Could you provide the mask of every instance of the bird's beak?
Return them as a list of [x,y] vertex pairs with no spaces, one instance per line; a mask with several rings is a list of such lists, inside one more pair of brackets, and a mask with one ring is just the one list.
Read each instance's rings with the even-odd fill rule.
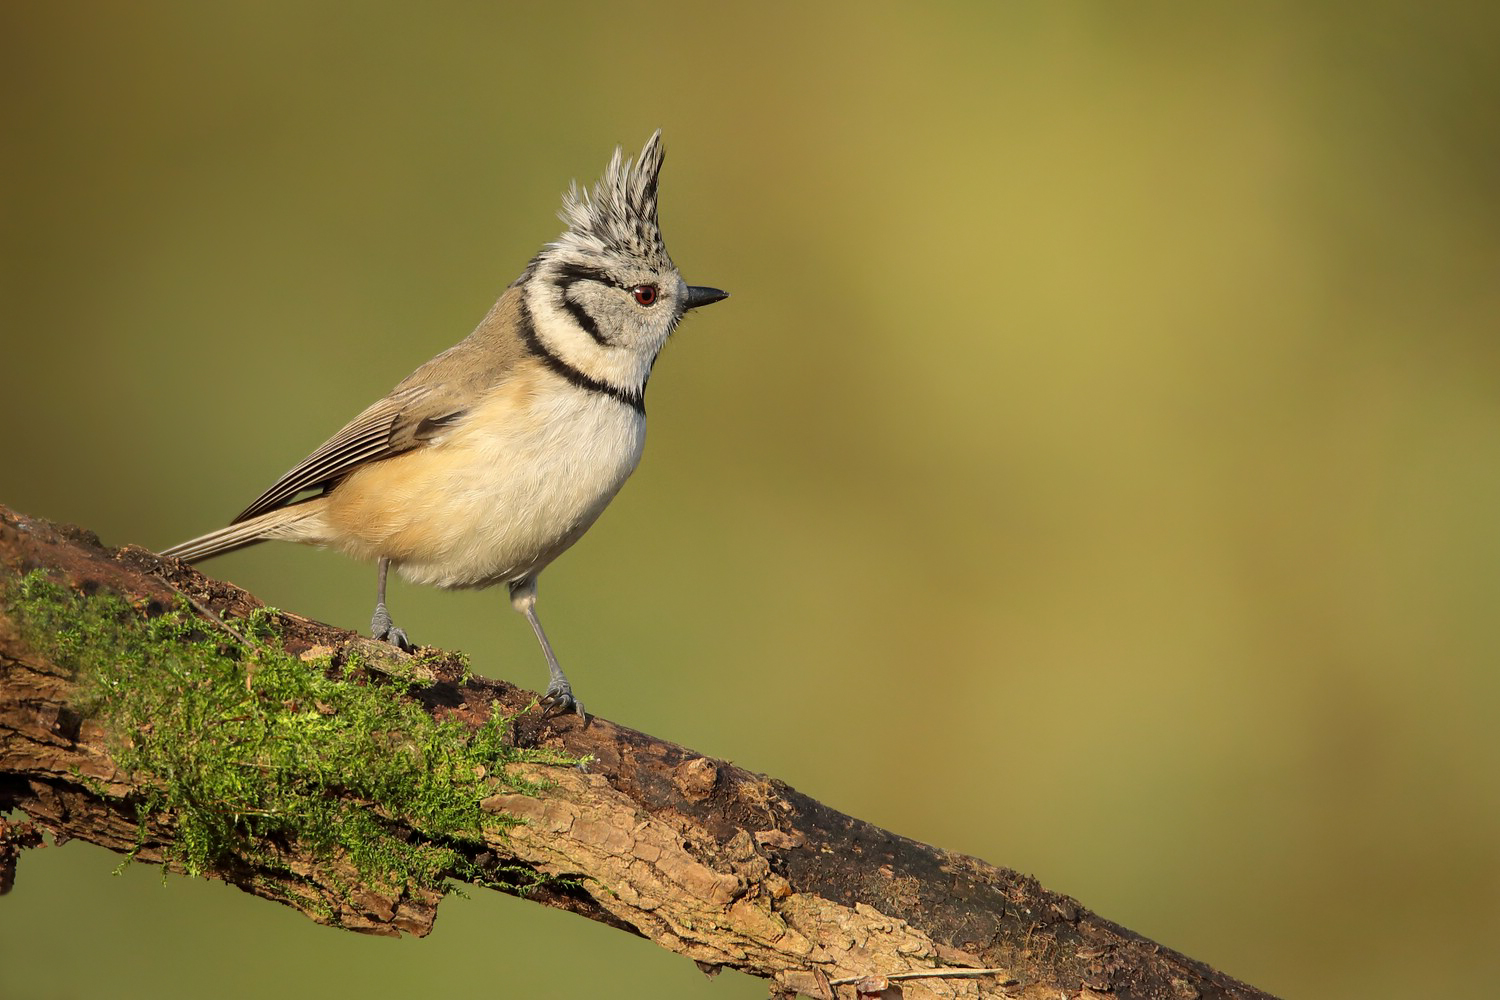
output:
[[689,310],[703,306],[709,305],[729,297],[728,293],[718,289],[704,286],[689,286],[687,290],[688,294],[686,299],[685,310]]

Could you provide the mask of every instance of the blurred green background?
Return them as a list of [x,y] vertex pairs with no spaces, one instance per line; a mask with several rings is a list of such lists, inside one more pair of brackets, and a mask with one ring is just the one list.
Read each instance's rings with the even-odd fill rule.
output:
[[[1108,917],[1269,990],[1295,997],[1492,996],[1500,918],[1500,516],[1500,69],[1496,5],[1318,4],[538,5],[6,3],[1,9],[0,502],[156,549],[217,526],[407,371],[465,335],[540,244],[556,235],[560,191],[664,128],[663,229],[686,278],[734,293],[681,328],[651,382],[651,438],[642,468],[589,536],[543,576],[541,612],[581,697],[599,714],[781,778],[827,803],[911,836],[1029,872]],[[761,997],[764,985],[737,974],[706,982],[688,961],[577,918],[488,893],[448,901],[430,939],[389,942],[330,931],[217,884],[170,879],[80,844],[29,854],[0,910],[0,994],[5,997],[429,995]],[[468,651],[478,671],[539,686],[546,673],[530,632],[498,592],[444,593],[394,584],[394,615],[419,640]],[[260,546],[206,566],[276,605],[363,630],[372,608],[372,568],[296,546]]]

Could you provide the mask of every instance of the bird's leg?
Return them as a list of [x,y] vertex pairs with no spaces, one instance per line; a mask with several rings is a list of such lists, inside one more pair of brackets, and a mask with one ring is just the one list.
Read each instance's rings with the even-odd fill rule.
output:
[[387,609],[385,600],[387,576],[390,560],[382,556],[378,561],[378,582],[377,603],[371,622],[372,637],[392,644],[405,651],[410,651],[415,648],[403,630],[395,627]]
[[570,710],[587,719],[584,707],[573,695],[571,687],[558,662],[536,613],[536,581],[534,576],[510,585],[511,605],[526,617],[538,640],[547,661],[549,672],[549,684],[541,703],[547,707],[546,715],[563,714]]

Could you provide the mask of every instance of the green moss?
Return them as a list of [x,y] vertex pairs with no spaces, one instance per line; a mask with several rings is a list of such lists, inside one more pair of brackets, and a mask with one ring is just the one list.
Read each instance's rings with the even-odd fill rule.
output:
[[[112,758],[145,790],[136,804],[141,823],[166,812],[176,823],[168,856],[194,875],[243,861],[279,870],[282,846],[352,863],[363,884],[388,889],[441,887],[449,875],[479,879],[462,848],[514,821],[482,810],[480,801],[500,790],[539,791],[509,767],[521,760],[572,763],[542,752],[508,746],[506,718],[497,714],[475,731],[456,720],[435,720],[396,685],[374,681],[354,663],[334,668],[326,658],[307,663],[283,651],[275,641],[245,649],[237,638],[195,615],[186,603],[150,618],[114,595],[81,596],[35,572],[0,595],[27,641],[76,674],[79,710],[103,722]],[[251,643],[276,637],[275,609],[262,609],[235,626]]]

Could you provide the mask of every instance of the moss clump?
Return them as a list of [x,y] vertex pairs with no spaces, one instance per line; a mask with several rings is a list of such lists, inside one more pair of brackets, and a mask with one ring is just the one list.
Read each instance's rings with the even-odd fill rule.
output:
[[[556,756],[507,746],[507,719],[497,714],[475,731],[455,720],[437,720],[391,685],[370,682],[353,663],[334,669],[326,658],[306,663],[272,643],[245,649],[238,640],[193,614],[187,604],[149,618],[115,596],[81,596],[35,572],[0,595],[27,641],[75,673],[80,690],[78,709],[104,723],[112,757],[146,791],[136,805],[142,823],[162,812],[174,817],[176,838],[166,854],[194,875],[238,860],[282,870],[281,845],[352,863],[364,884],[385,889],[440,888],[448,876],[476,877],[461,848],[514,821],[484,811],[479,803],[499,789],[537,792],[539,787],[508,772],[508,765],[524,760],[567,763]],[[275,635],[274,612],[262,611],[239,625],[250,642]]]

